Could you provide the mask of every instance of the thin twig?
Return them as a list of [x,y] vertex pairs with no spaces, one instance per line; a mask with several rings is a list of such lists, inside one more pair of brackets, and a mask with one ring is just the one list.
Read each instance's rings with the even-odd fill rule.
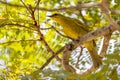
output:
[[14,40],[6,42],[4,42],[0,43],[0,45],[12,43],[18,42],[29,41],[40,41],[40,39],[30,39],[28,40]]
[[81,46],[80,45],[81,49],[81,50],[77,58],[77,61],[75,65],[76,69],[78,66],[78,64],[81,56],[84,48]]
[[31,27],[33,26],[29,27],[28,27],[24,25],[18,24],[9,23],[7,24],[3,24],[5,25],[16,26],[28,29],[33,30],[34,30],[36,29]]
[[54,26],[51,26],[58,34],[62,36],[70,39],[72,40],[74,39],[68,36],[64,35],[57,30]]
[[38,1],[34,9],[34,13],[36,9],[39,8],[39,4],[41,0],[38,0]]
[[[97,7],[101,4],[99,3],[83,3],[85,4],[80,4],[76,6],[68,7],[64,7],[56,9],[52,9],[42,8],[37,8],[38,10],[51,11],[57,11],[68,10],[75,9],[80,10],[82,8],[86,8]],[[15,4],[7,3],[3,1],[0,1],[3,5],[4,4],[15,7],[19,7],[26,8],[24,6]],[[35,8],[33,7],[32,7],[33,9]]]
[[46,30],[53,29],[52,25],[51,27],[47,28],[40,28],[40,30]]
[[26,79],[27,77],[29,80],[29,76],[33,77],[32,78],[36,76],[39,76],[39,74],[51,61],[60,53],[64,50],[65,46],[60,49],[48,59],[46,61],[39,69],[30,74],[25,76],[26,77],[21,77]]
[[56,57],[54,56],[56,56],[61,52],[64,50],[65,46],[60,49],[53,55],[48,59],[47,59],[46,63],[42,65],[42,67],[38,70],[43,70],[51,61],[52,60]]
[[23,4],[24,6],[29,12],[31,15],[31,11],[30,10],[25,3],[21,0],[20,0]]
[[[85,3],[82,5],[80,4],[76,6],[69,7],[65,7],[53,9],[41,8],[37,8],[38,10],[47,11],[57,11],[70,10],[74,9],[80,10],[84,8],[90,8],[99,7],[100,5],[100,3],[96,3],[98,2],[94,3],[96,2],[92,3]],[[0,3],[13,7],[18,7],[25,8],[25,7],[21,5],[8,3],[3,1],[0,1]],[[113,14],[120,15],[120,11],[118,10],[116,10],[112,8],[110,8],[110,10]],[[33,7],[32,7],[33,9],[35,8]],[[79,9],[79,8],[80,8],[81,9]]]
[[82,10],[79,11],[79,17],[80,15],[85,25],[88,27],[87,22],[88,22],[84,17],[82,13]]

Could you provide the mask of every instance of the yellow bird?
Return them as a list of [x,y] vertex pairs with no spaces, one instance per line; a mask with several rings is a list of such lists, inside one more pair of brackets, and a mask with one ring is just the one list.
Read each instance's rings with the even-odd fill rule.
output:
[[[89,31],[88,27],[86,27],[83,23],[78,20],[73,18],[67,17],[61,14],[56,13],[50,16],[48,17],[50,17],[55,21],[61,25],[63,29],[63,32],[68,36],[74,39],[79,38],[84,35],[88,33]],[[97,53],[97,48],[94,40],[84,43],[84,45],[87,49],[89,52],[93,62],[93,65],[95,68],[100,66],[101,64],[101,60],[98,54]]]

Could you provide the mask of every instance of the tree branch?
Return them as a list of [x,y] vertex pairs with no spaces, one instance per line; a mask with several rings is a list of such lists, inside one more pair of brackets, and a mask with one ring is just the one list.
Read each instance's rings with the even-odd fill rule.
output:
[[74,69],[69,63],[69,60],[71,52],[73,51],[72,46],[67,46],[69,47],[69,51],[67,47],[66,46],[63,52],[62,59],[62,66],[63,70],[70,71],[68,72],[76,73],[75,67]]
[[48,59],[46,61],[39,69],[28,75],[22,77],[21,79],[24,80],[28,80],[30,77],[29,76],[31,76],[31,78],[33,78],[37,76],[39,76],[39,74],[51,61],[60,53],[64,50],[65,46],[60,49]]
[[60,35],[69,39],[74,40],[72,38],[61,33],[53,26],[51,27]]
[[39,4],[41,0],[38,0],[36,5],[34,9],[34,13],[36,9],[39,8]]
[[120,15],[120,10],[116,10],[111,8],[110,10],[112,14]]
[[78,64],[81,56],[84,48],[81,46],[80,45],[81,49],[81,50],[78,56],[77,61],[75,65],[76,69],[78,66]]
[[105,35],[104,38],[102,49],[100,53],[100,57],[103,58],[104,58],[104,54],[105,56],[109,43],[109,39],[110,41],[111,35],[112,33]]
[[31,15],[32,13],[28,6],[21,0],[20,0],[24,6],[29,12]]
[[0,43],[0,45],[11,43],[19,42],[28,41],[40,41],[40,39],[30,39],[28,40],[14,40],[6,42],[4,42]]
[[102,0],[101,5],[101,9],[104,14],[105,18],[109,21],[109,23],[115,27],[116,27],[116,30],[117,28],[120,32],[120,26],[109,16],[109,12],[110,10],[108,0]]
[[[65,7],[53,9],[41,8],[37,8],[37,10],[48,11],[59,11],[68,10],[75,9],[80,10],[84,8],[90,8],[99,7],[101,3],[96,2],[92,3],[94,2],[90,3],[86,3],[80,4],[76,6],[69,7]],[[13,4],[2,1],[0,1],[0,3],[13,7],[18,7],[25,8],[25,7],[21,5]],[[116,10],[112,8],[110,8],[110,10],[113,14],[120,15],[120,11],[118,10]],[[35,8],[33,7],[32,7],[33,9]]]

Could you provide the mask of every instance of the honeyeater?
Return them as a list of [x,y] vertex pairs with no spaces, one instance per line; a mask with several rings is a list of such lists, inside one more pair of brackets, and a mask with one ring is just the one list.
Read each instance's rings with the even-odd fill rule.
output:
[[[88,27],[86,27],[83,23],[76,19],[64,16],[64,15],[57,13],[50,15],[49,17],[53,20],[55,21],[62,26],[63,29],[62,29],[65,34],[70,37],[74,39],[79,38],[84,35],[88,33],[89,31]],[[97,48],[94,40],[87,42],[83,44],[87,49],[89,52],[93,62],[93,66],[95,67],[99,67],[100,64],[101,66],[101,60],[97,52]]]

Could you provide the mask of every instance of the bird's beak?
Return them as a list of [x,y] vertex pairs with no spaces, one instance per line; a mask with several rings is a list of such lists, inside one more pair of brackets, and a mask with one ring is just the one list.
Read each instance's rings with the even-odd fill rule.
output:
[[52,17],[54,15],[49,15],[46,17]]

